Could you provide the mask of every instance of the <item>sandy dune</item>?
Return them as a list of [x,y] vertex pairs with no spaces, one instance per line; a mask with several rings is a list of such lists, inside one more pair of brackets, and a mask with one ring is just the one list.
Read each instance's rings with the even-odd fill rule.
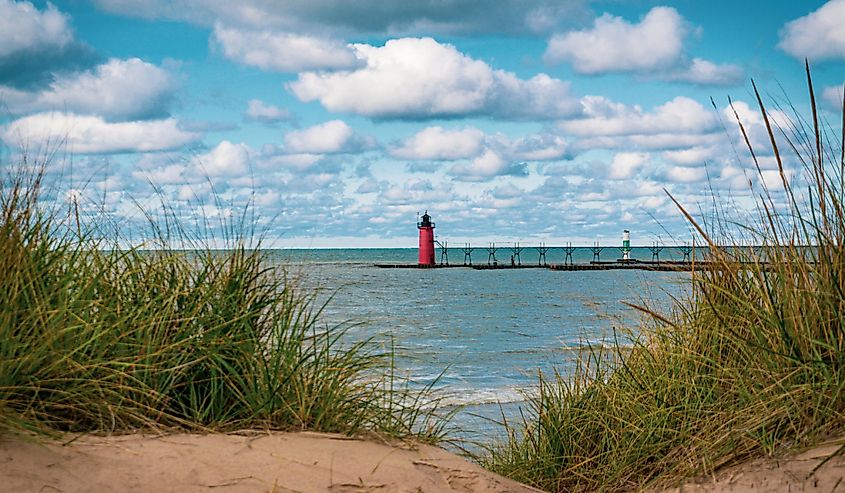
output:
[[115,491],[184,492],[339,492],[366,491],[389,492],[534,492],[538,491],[489,472],[439,448],[423,445],[407,446],[349,439],[338,435],[307,433],[256,433],[249,435],[194,435],[83,437],[66,446],[54,443],[46,445],[11,439],[0,439],[0,491],[19,492],[111,492]]
[[[338,435],[311,433],[256,433],[234,435],[130,435],[110,437],[82,437],[65,446],[60,443],[42,444],[10,438],[0,439],[0,491],[5,492],[250,492],[534,492],[539,491],[489,472],[439,448],[423,445],[391,444],[352,439]],[[720,471],[715,477],[701,478],[670,490],[688,493],[725,492],[845,492],[845,439],[840,439],[782,459],[759,459]]]
[[712,477],[701,478],[665,492],[702,493],[797,493],[802,492],[837,493],[845,493],[845,456],[842,448],[845,443],[845,438],[839,438],[800,453],[790,455],[780,459],[758,459],[723,469]]

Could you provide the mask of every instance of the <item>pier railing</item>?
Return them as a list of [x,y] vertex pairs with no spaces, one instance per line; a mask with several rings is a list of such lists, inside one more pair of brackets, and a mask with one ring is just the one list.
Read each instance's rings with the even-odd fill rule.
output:
[[[534,246],[524,247],[519,243],[491,242],[483,247],[474,247],[468,242],[454,249],[456,255],[463,254],[463,263],[449,265],[447,243],[437,243],[441,250],[441,263],[432,265],[404,264],[375,264],[382,268],[434,268],[461,267],[484,270],[539,268],[561,271],[635,270],[670,271],[686,271],[724,268],[726,264],[742,267],[749,251],[755,251],[758,264],[766,265],[764,248],[752,246],[727,246],[713,247],[689,245],[666,245],[655,242],[646,246],[603,246],[596,242],[589,246],[573,246],[570,242],[563,246],[548,246],[544,243]],[[482,251],[481,258],[473,262],[472,251]],[[622,258],[627,249],[630,258]],[[549,261],[558,255],[561,261]],[[620,258],[612,258],[617,251]],[[719,262],[710,261],[718,256]],[[635,258],[637,253],[642,258]]]

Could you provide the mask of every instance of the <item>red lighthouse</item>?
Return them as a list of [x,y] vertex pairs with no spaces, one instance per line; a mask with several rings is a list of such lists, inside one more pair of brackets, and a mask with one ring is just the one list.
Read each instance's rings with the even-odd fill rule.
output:
[[419,254],[418,261],[419,265],[431,266],[435,266],[434,232],[435,225],[432,221],[426,210],[421,219],[417,224],[419,231]]

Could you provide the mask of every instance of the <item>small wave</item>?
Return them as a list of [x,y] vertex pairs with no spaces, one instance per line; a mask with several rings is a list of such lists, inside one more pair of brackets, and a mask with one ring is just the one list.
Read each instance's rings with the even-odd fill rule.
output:
[[369,267],[373,265],[371,262],[350,260],[339,260],[335,261],[329,260],[316,260],[312,261],[306,260],[288,260],[285,265],[288,267],[303,267],[326,266],[340,266],[363,267]]
[[526,348],[522,349],[513,349],[501,351],[504,354],[533,354],[548,353],[554,351],[555,348]]
[[510,387],[506,388],[486,389],[465,389],[446,392],[445,394],[438,397],[438,405],[447,407],[452,406],[481,405],[514,403],[523,402],[536,393],[533,388],[529,387],[521,388]]
[[592,349],[593,350],[604,350],[627,349],[631,349],[635,346],[627,341],[621,340],[617,342],[612,340],[600,339],[589,339],[579,343],[569,344],[565,344],[559,349],[565,352],[575,352]]

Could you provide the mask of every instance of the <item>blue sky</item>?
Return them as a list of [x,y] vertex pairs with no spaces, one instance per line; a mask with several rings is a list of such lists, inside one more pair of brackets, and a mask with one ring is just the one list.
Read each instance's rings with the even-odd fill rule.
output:
[[[143,218],[140,207],[155,211],[163,200],[187,225],[238,215],[250,203],[259,229],[274,247],[414,246],[416,213],[428,209],[437,223],[437,236],[452,243],[498,241],[564,243],[617,242],[621,229],[631,229],[633,244],[685,242],[690,231],[664,190],[694,211],[705,213],[714,201],[743,209],[764,184],[776,187],[779,180],[749,83],[752,77],[767,97],[782,101],[785,94],[800,111],[808,108],[802,60],[810,61],[824,116],[836,127],[845,74],[845,0],[756,2],[531,0],[422,0],[418,1],[256,0],[77,0],[53,3],[0,0],[0,137],[5,144],[4,167],[17,160],[22,148],[35,156],[58,150],[50,165],[58,203],[77,202],[85,214],[131,227]],[[764,177],[757,178],[727,101],[729,95],[759,152]],[[786,172],[799,181],[800,163],[788,158]]]

